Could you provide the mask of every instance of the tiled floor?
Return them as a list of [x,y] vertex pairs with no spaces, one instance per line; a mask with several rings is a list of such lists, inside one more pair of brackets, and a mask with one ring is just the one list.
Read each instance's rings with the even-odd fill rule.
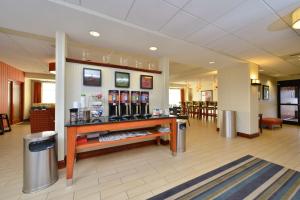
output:
[[43,200],[48,199],[85,199],[89,200],[108,199],[145,199],[204,173],[247,154],[250,154],[300,171],[300,131],[298,127],[285,125],[282,129],[268,130],[264,130],[264,134],[255,139],[237,138],[231,140],[227,140],[218,135],[214,122],[205,122],[196,120],[192,120],[187,132],[187,152],[176,157],[172,157],[170,152],[168,146],[149,146],[78,161],[75,166],[75,183],[70,187],[66,187],[65,176],[65,170],[60,170],[60,178],[57,183],[45,190],[32,194],[22,194],[22,136],[30,132],[29,125],[17,125],[13,127],[13,131],[0,137],[0,199],[39,199]]

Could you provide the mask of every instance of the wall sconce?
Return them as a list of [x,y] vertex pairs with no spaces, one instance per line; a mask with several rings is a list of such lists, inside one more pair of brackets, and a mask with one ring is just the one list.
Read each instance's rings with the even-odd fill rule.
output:
[[49,72],[52,74],[56,74],[56,67],[55,62],[52,62],[48,64],[49,68]]
[[251,79],[251,85],[256,85],[257,86],[261,85],[261,83],[259,79]]

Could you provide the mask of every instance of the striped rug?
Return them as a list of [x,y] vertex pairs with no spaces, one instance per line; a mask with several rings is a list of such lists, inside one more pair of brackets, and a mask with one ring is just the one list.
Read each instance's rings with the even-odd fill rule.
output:
[[193,199],[198,200],[202,199],[233,200],[247,199],[248,200],[256,199],[260,200],[265,199],[283,199],[300,200],[300,172],[285,168],[279,165],[248,155],[241,158],[189,181],[175,187],[149,199],[152,200],[158,200],[165,199],[170,200],[174,199],[185,200]]

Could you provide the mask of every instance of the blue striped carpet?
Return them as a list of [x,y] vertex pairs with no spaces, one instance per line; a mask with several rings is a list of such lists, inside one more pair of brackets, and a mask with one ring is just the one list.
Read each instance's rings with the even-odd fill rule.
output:
[[255,199],[259,200],[268,199],[272,199],[276,200],[283,199],[300,200],[300,172],[282,167],[282,166],[248,155],[191,180],[166,191],[149,199],[152,200],[171,199],[187,200],[191,199],[196,200],[208,199],[225,200],[235,200],[246,199],[250,200]]

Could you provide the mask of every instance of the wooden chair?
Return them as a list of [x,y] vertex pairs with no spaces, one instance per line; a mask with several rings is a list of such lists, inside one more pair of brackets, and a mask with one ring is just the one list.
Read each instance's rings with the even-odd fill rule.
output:
[[2,135],[6,132],[10,132],[11,130],[11,128],[8,116],[5,112],[4,114],[0,114],[0,135]]

